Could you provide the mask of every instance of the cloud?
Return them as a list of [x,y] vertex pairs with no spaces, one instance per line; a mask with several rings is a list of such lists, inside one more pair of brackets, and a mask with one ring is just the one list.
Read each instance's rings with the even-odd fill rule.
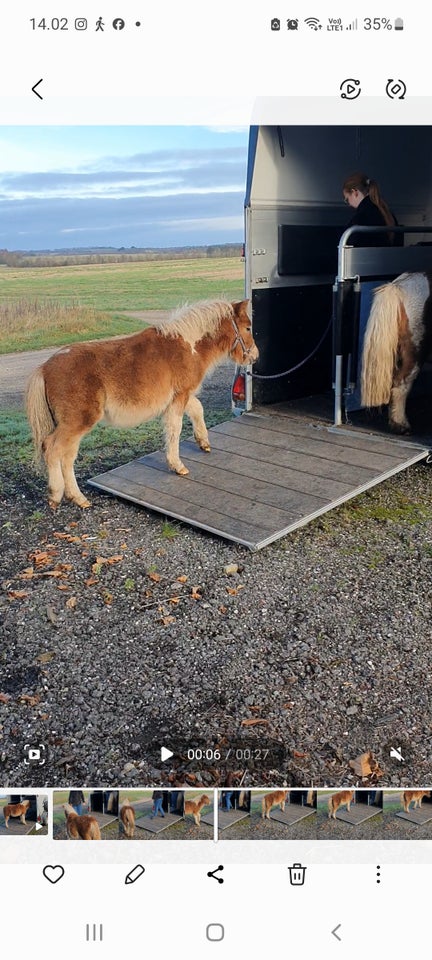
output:
[[225,149],[187,146],[175,149],[160,149],[120,156],[105,154],[69,166],[57,164],[53,169],[8,171],[0,174],[0,245],[9,249],[47,249],[72,244],[123,246],[151,246],[170,242],[181,246],[185,237],[190,244],[220,242],[220,236],[227,232],[227,241],[242,239],[244,185],[246,172],[246,149],[228,144]]

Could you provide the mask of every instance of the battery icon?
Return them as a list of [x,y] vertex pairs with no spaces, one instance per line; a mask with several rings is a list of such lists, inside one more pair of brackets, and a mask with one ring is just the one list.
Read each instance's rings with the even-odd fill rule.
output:
[[394,29],[397,30],[403,30],[404,28],[404,23],[402,18],[396,18],[394,22]]

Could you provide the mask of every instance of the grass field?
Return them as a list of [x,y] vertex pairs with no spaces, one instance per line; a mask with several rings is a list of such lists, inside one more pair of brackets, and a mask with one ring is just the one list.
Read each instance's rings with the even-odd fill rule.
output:
[[244,265],[240,258],[204,259],[151,262],[96,264],[51,268],[1,268],[0,273],[0,352],[5,353],[54,346],[80,339],[87,339],[134,332],[142,327],[142,319],[124,316],[130,312],[171,309],[184,303],[204,299],[242,299],[244,287]]

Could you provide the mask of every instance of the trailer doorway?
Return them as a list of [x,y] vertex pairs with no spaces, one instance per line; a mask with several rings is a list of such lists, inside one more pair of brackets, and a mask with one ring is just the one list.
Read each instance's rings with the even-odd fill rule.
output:
[[[355,392],[361,346],[359,323],[350,289],[358,279],[363,315],[370,304],[371,289],[403,272],[432,270],[432,129],[427,127],[311,127],[259,127],[251,128],[245,206],[245,287],[252,306],[254,333],[261,354],[251,377],[246,377],[245,401],[233,401],[236,410],[283,414],[308,417],[339,426],[345,423],[388,435],[383,415],[362,411]],[[355,170],[368,170],[379,183],[386,199],[404,229],[394,233],[392,248],[382,246],[382,228],[348,236],[342,250],[339,245],[353,212],[343,204],[342,181]],[[420,431],[411,438],[420,443],[432,444],[432,418],[414,416],[414,424]],[[416,402],[420,393],[432,395],[432,378],[421,376],[411,395]],[[340,390],[338,413],[335,408],[334,389]],[[341,370],[337,370],[336,355],[342,356]],[[281,378],[276,375],[287,370],[291,372]]]

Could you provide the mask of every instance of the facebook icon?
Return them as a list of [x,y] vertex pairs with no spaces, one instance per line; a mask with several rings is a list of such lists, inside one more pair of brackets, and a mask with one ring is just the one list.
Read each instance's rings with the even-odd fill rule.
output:
[[117,18],[113,20],[112,25],[115,30],[122,30],[125,26],[125,21],[121,18]]

